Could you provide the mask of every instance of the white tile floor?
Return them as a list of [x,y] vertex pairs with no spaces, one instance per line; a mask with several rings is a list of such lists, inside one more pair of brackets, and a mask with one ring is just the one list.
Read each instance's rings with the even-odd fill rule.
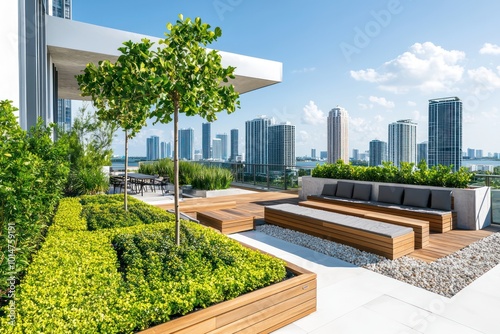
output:
[[316,273],[318,277],[317,312],[274,332],[278,334],[369,333],[430,333],[452,333],[456,334],[469,333],[500,333],[500,265],[494,268],[452,298],[447,298],[336,259],[255,231],[230,235],[235,239],[256,247]]

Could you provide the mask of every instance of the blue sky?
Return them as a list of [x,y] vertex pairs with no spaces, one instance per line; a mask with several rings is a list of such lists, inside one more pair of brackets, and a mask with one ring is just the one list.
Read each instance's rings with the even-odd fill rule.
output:
[[[200,0],[178,1],[169,0],[117,1],[73,0],[73,19],[79,21],[163,38],[167,22],[175,22],[178,14],[193,18],[198,16],[213,27],[220,26],[223,36],[210,48],[283,62],[283,83],[241,95],[241,109],[230,115],[222,113],[212,127],[212,134],[229,133],[232,128],[240,129],[240,154],[243,149],[245,121],[264,114],[279,121],[289,121],[296,126],[296,156],[309,155],[312,147],[319,151],[326,150],[326,115],[336,105],[346,108],[350,116],[349,133],[349,149],[367,150],[371,139],[387,140],[388,124],[401,119],[411,119],[418,123],[417,142],[427,141],[427,127],[428,99],[458,95],[464,104],[463,148],[483,149],[485,153],[500,152],[500,23],[498,17],[500,6],[498,0],[469,1],[391,0],[309,0]],[[163,141],[171,141],[173,125],[146,126],[130,145],[130,155],[145,155],[146,137],[158,134]],[[180,128],[192,127],[195,131],[195,149],[201,148],[201,125],[203,121],[200,117],[181,117]],[[116,154],[123,154],[123,141],[119,132],[113,147]]]

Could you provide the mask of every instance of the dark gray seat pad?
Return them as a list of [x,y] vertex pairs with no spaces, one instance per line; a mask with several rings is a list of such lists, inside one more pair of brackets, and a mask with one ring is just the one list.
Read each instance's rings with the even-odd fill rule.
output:
[[312,197],[322,198],[332,200],[332,202],[338,201],[343,202],[365,204],[377,207],[385,208],[389,208],[397,210],[404,210],[412,212],[422,213],[442,216],[451,212],[452,211],[445,211],[436,209],[408,206],[380,202],[372,201],[366,201],[351,199],[342,198],[330,196],[317,195]]
[[336,213],[290,204],[279,204],[277,205],[267,206],[274,210],[290,213],[300,216],[316,219],[329,223],[340,225],[392,238],[394,238],[414,231],[410,228],[363,218]]

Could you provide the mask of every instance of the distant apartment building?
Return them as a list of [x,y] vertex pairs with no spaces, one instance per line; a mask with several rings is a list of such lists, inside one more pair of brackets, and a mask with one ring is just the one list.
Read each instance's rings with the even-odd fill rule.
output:
[[389,124],[388,139],[389,137],[388,148],[388,160],[394,163],[395,166],[399,167],[402,162],[416,163],[417,156],[416,147],[416,136],[417,124],[409,120],[399,120],[399,121]]
[[428,142],[427,141],[417,144],[417,164],[421,162],[423,159],[427,164],[428,160]]
[[311,149],[311,158],[316,159],[316,149]]
[[162,141],[161,143],[160,141],[160,159],[164,159],[167,158],[167,143]]
[[[56,118],[59,128],[65,131],[70,131],[72,124],[72,111],[71,100],[65,99],[57,99],[57,114]],[[53,16],[71,20],[72,18],[72,0],[52,0],[52,11],[51,15]]]
[[204,160],[208,160],[212,157],[211,152],[211,142],[212,138],[211,133],[211,123],[202,123],[202,157]]
[[239,130],[237,129],[231,129],[230,134],[230,143],[231,141],[230,148],[230,161],[236,161],[236,158],[239,154],[239,147],[238,149],[239,143]]
[[359,149],[353,149],[352,152],[352,160],[356,161],[360,160]]
[[273,124],[273,121],[265,116],[261,116],[245,123],[245,161],[247,165],[247,172],[252,173],[265,173],[267,169],[267,166],[257,166],[260,165],[268,165],[268,127]]
[[228,137],[226,133],[222,134],[217,134],[216,137],[217,138],[221,140],[221,155],[220,160],[227,161],[228,159]]
[[428,151],[428,165],[431,166],[443,165],[448,166],[453,166],[453,170],[456,171],[462,166],[462,101],[457,97],[448,97],[429,100]]
[[270,170],[283,171],[284,166],[288,167],[295,166],[295,126],[287,122],[287,123],[272,125],[268,127],[268,162]]
[[475,158],[480,159],[484,157],[483,150],[481,149],[477,149],[476,151]]
[[349,158],[348,127],[348,112],[343,108],[337,106],[330,111],[327,120],[327,158],[329,163],[334,163],[338,160],[343,160],[344,163],[349,163]]
[[388,161],[387,156],[387,143],[383,141],[377,140],[372,140],[369,144],[369,165],[372,166],[378,166],[382,165],[382,162],[387,161]]
[[178,130],[179,159],[184,160],[193,160],[194,156],[193,154],[194,150],[194,129],[190,128],[186,129],[182,129]]
[[326,151],[320,151],[320,159],[322,160],[326,160],[328,155],[328,152]]
[[217,161],[221,161],[222,159],[222,140],[219,138],[213,138],[212,143],[212,159]]
[[146,156],[148,161],[158,160],[160,156],[160,150],[159,137],[157,136],[152,136],[148,138],[147,139]]
[[468,148],[467,151],[467,157],[470,159],[475,159],[476,155],[476,150],[471,148]]

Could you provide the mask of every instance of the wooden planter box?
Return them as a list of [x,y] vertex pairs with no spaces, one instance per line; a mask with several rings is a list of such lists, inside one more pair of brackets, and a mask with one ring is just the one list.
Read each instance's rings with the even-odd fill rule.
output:
[[285,326],[316,311],[316,302],[317,290],[316,274],[289,263],[286,268],[297,276],[246,294],[231,300],[220,303],[198,311],[193,312],[181,317],[145,330],[139,333],[145,334],[172,333],[187,333],[191,334],[206,333],[233,333],[238,332],[247,333],[269,333]]

